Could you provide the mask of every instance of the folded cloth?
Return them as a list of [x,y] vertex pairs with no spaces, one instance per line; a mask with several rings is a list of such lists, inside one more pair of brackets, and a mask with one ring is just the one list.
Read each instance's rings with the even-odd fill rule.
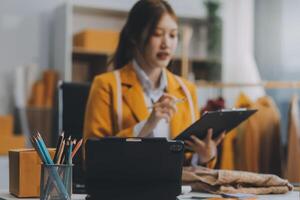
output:
[[293,186],[286,180],[282,179],[276,175],[266,174],[259,174],[250,172],[229,170],[216,170],[203,167],[200,166],[196,167],[186,167],[183,169],[182,180],[183,184],[187,185],[191,185],[193,191],[203,191],[217,194],[228,193],[237,193],[262,194],[282,194],[287,192],[293,190]]

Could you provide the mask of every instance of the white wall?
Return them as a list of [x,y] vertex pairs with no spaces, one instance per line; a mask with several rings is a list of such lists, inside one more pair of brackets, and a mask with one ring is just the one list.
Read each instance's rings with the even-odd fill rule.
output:
[[276,71],[282,67],[282,37],[282,0],[272,0],[271,5],[270,2],[265,0],[256,0],[255,3],[255,55],[257,63],[263,79],[272,80],[278,78],[278,71]]
[[36,63],[38,66],[45,67],[51,67],[51,54],[50,56],[52,25],[52,11],[62,0],[41,1],[37,0],[28,0],[24,1],[16,0],[1,0],[0,5],[0,83],[0,115],[10,113],[13,107],[12,94],[14,69],[18,66],[32,63]]
[[256,23],[255,30],[255,56],[262,75],[263,79],[274,80],[300,80],[300,15],[299,11],[300,7],[300,0],[272,0],[272,2],[265,0],[256,0],[256,4],[255,9],[256,9],[255,22]]
[[[299,11],[300,7],[300,0],[272,0],[272,4],[267,0],[256,0],[255,11],[255,55],[259,70],[261,73],[262,79],[267,80],[277,80],[288,81],[292,80],[296,81],[300,81],[300,15]],[[300,89],[295,89],[291,88],[289,89],[279,89],[267,90],[267,93],[273,97],[281,112],[281,126],[282,140],[284,144],[286,143],[287,123],[289,103],[293,94],[297,94],[300,95]]]
[[[253,39],[254,41],[254,0],[231,0],[224,2],[223,31],[222,36],[223,40],[222,55],[222,80],[225,82],[246,83],[257,83],[261,82],[261,79],[254,56]],[[241,88],[223,88],[223,96],[226,100],[226,106],[230,107],[234,107],[237,98],[240,94]],[[249,96],[250,99],[254,100],[266,93],[262,87],[249,87],[247,88],[242,88],[245,93]]]
[[0,190],[8,190],[9,188],[9,172],[8,157],[6,156],[0,156],[0,178],[1,176],[0,181]]
[[[167,0],[171,5],[179,17],[192,17],[194,18],[206,16],[206,12],[204,7],[203,4],[204,0]],[[91,6],[100,8],[117,10],[122,11],[129,11],[134,4],[138,0],[87,0],[73,0],[74,4],[85,5],[89,7]]]
[[[50,52],[51,44],[52,10],[63,0],[53,0],[49,1],[31,0],[22,1],[18,0],[1,0],[0,3],[0,115],[11,113],[13,108],[13,92],[12,92],[14,81],[14,71],[17,66],[35,63],[42,67],[47,67],[51,66],[50,58],[51,58]],[[0,157],[0,189],[8,189],[8,157]]]
[[296,80],[300,80],[300,15],[299,11],[300,7],[300,0],[284,0],[282,6],[283,6],[282,27],[282,64],[284,67],[284,72],[286,76]]

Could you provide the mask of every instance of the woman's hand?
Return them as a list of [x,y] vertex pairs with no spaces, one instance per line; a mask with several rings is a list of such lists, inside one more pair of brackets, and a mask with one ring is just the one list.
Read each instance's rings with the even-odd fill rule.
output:
[[212,129],[209,129],[206,137],[204,140],[200,140],[200,139],[193,135],[191,137],[192,141],[185,141],[187,148],[191,149],[192,150],[199,155],[199,163],[202,164],[206,163],[213,159],[213,158],[217,156],[217,147],[221,142],[223,139],[225,135],[225,132],[224,132],[219,136],[215,139],[212,139],[213,131]]
[[176,105],[176,97],[173,96],[165,93],[162,96],[153,106],[152,112],[146,122],[139,135],[139,137],[145,137],[149,135],[157,125],[160,120],[164,119],[168,122],[170,122],[170,121],[173,116],[177,111]]

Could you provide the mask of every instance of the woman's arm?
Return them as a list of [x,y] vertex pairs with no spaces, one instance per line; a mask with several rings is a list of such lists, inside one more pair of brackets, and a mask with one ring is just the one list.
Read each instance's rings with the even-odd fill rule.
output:
[[117,120],[114,115],[113,108],[113,85],[109,84],[114,77],[107,74],[103,76],[96,77],[92,84],[89,96],[87,103],[86,108],[84,123],[84,138],[85,142],[88,138],[98,138],[107,136],[128,137],[133,136],[133,132],[134,126],[119,131],[117,125]]
[[[189,148],[195,152],[197,157],[198,157],[198,164],[212,168],[215,166],[217,158],[217,147],[221,142],[223,139],[225,135],[224,133],[219,136],[218,138],[214,139],[212,139],[213,130],[211,128],[208,132],[207,137],[203,140],[198,139],[196,136],[191,136],[191,141],[185,141],[186,147]],[[194,104],[196,119],[200,119],[200,113],[198,104],[197,91],[196,86],[192,84],[189,88]]]
[[217,156],[217,147],[221,142],[223,139],[225,135],[225,133],[222,133],[218,138],[214,139],[212,139],[213,130],[211,129],[209,129],[206,138],[203,140],[198,139],[197,137],[192,135],[191,137],[192,141],[185,141],[186,144],[188,148],[192,149],[198,156],[198,164],[203,165],[205,165],[209,163],[214,160]]
[[176,105],[176,97],[166,93],[164,93],[160,98],[153,106],[152,111],[149,117],[145,122],[144,125],[138,135],[138,137],[147,137],[155,128],[160,120],[166,120],[167,122],[171,122],[170,121],[173,116],[177,111]]

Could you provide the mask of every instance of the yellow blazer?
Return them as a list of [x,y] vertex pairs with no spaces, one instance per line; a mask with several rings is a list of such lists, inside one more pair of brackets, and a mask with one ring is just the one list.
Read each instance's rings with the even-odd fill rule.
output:
[[[112,71],[95,77],[90,92],[86,108],[84,127],[84,141],[88,138],[109,136],[128,137],[133,136],[133,129],[136,124],[148,118],[149,113],[144,100],[144,93],[142,87],[132,66],[132,64],[129,64],[119,70],[120,74],[122,94],[122,130],[119,130],[118,124],[117,107],[117,81]],[[188,100],[176,105],[178,110],[170,121],[170,137],[173,138],[175,137],[192,123],[191,111]],[[173,74],[167,70],[167,87],[166,92],[178,98],[187,98],[183,89]],[[181,80],[189,91],[191,95],[196,119],[199,119],[199,114],[197,102],[196,89],[195,85],[181,78]]]

